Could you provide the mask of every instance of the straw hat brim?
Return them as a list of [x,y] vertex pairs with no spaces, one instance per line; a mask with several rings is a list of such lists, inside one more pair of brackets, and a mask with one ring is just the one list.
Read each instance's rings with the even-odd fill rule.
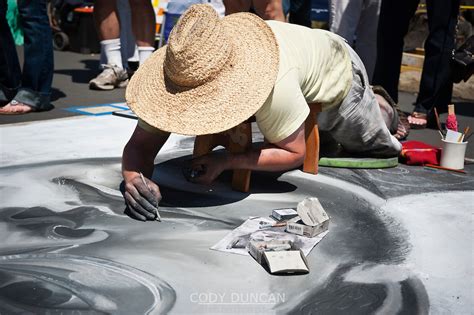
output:
[[217,133],[232,128],[252,116],[263,104],[270,94],[278,74],[279,52],[277,42],[271,29],[263,20],[250,13],[238,13],[224,17],[221,21],[227,34],[233,45],[233,62],[226,66],[215,79],[194,88],[184,88],[176,86],[164,75],[163,65],[166,51],[166,46],[159,49],[142,64],[132,78],[126,90],[126,99],[129,106],[137,116],[148,124],[163,131],[188,135],[197,135]]

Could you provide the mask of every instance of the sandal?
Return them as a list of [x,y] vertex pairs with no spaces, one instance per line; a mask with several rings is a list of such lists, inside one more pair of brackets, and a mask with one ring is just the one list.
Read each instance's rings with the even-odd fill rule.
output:
[[0,108],[0,114],[3,115],[16,115],[25,114],[33,112],[36,112],[37,110],[36,108],[27,104],[22,103],[15,100],[12,100],[12,101],[3,107]]
[[383,97],[390,105],[393,109],[394,116],[392,122],[392,124],[389,129],[390,133],[399,141],[406,139],[408,137],[410,130],[410,125],[407,118],[405,114],[393,100],[385,89],[381,86],[376,85],[372,87],[373,92]]
[[423,129],[427,127],[428,119],[427,114],[424,113],[414,112],[409,116],[408,115],[408,120],[410,124],[410,127],[414,129]]

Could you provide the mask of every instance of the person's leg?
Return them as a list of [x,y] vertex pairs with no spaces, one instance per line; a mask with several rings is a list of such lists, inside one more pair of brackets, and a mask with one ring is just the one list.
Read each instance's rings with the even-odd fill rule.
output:
[[374,85],[381,85],[389,94],[396,103],[398,103],[398,86],[404,41],[404,37],[408,30],[409,23],[418,5],[418,0],[382,0],[377,35],[377,60],[372,81]]
[[427,6],[429,33],[425,43],[425,56],[419,92],[414,111],[420,113],[429,114],[435,105],[440,112],[447,112],[447,106],[451,101],[453,84],[451,76],[451,64],[450,66],[452,51],[455,46],[455,31],[460,1],[456,0],[447,1],[441,0],[427,0]]
[[290,6],[289,23],[296,24],[304,26],[311,27],[311,0],[290,0]]
[[122,60],[120,37],[120,27],[115,0],[96,0],[94,7],[94,19],[97,32],[98,32],[101,46],[101,53],[105,56],[106,64],[101,65],[104,70],[95,78],[90,81],[89,84],[90,89],[101,90],[111,90],[117,87],[125,87],[128,82],[128,76]]
[[116,0],[96,0],[94,7],[94,20],[97,32],[100,40],[108,40],[112,39],[119,38],[120,32],[119,21],[116,8]]
[[6,104],[11,100],[12,100],[21,84],[21,70],[13,38],[6,18],[7,8],[7,1],[0,1],[0,79],[0,107]]
[[356,32],[356,38],[355,50],[360,57],[364,64],[371,83],[375,66],[377,51],[377,27],[379,19],[381,0],[365,0],[364,2]]
[[372,90],[375,95],[381,111],[384,120],[386,125],[389,129],[390,133],[398,140],[402,140],[406,139],[410,131],[410,125],[407,117],[405,114],[393,100],[384,88],[380,86],[372,86]]
[[225,14],[227,15],[240,12],[247,12],[250,10],[251,6],[251,0],[223,0],[225,7]]
[[122,61],[120,49],[120,26],[116,6],[116,0],[96,0],[95,2],[93,15],[96,28],[101,44],[101,51],[105,56],[106,64],[115,65],[121,68],[124,68]]
[[120,36],[121,56],[124,64],[124,68],[127,68],[128,72],[130,69],[130,61],[138,63],[138,52],[136,48],[136,41],[132,29],[132,25],[131,10],[130,5],[128,0],[116,0],[117,10],[118,17],[120,22]]
[[132,16],[132,26],[133,30],[136,40],[137,46],[143,46],[154,47],[155,39],[155,15],[153,7],[150,1],[146,0],[129,0]]
[[[369,157],[393,157],[398,155],[401,149],[401,145],[397,139],[390,133],[388,126],[392,125],[392,121],[387,121],[395,118],[393,110],[391,115],[389,111],[383,115],[379,104],[368,82],[368,77],[362,62],[353,49],[346,45],[350,53],[352,62],[353,78],[352,86],[347,96],[340,105],[323,112],[318,115],[318,121],[320,130],[329,132],[336,141],[348,152]],[[382,104],[384,111],[388,109]],[[387,120],[384,120],[384,115]]]
[[337,34],[346,39],[349,44],[353,46],[356,34],[356,28],[359,23],[360,15],[362,8],[362,0],[330,0],[330,15],[329,30],[332,32]]
[[132,16],[132,26],[138,48],[139,62],[141,64],[153,53],[155,41],[155,31],[156,27],[155,23],[155,13],[150,0],[129,0]]
[[2,109],[2,114],[24,114],[29,112],[50,109],[50,101],[51,89],[54,67],[52,40],[52,32],[47,14],[47,0],[20,0],[18,3],[18,8],[24,35],[24,61],[21,86],[14,98],[9,104]]
[[279,21],[286,22],[286,19],[283,13],[282,0],[252,0],[252,5],[256,13],[260,17],[265,20],[275,20]]

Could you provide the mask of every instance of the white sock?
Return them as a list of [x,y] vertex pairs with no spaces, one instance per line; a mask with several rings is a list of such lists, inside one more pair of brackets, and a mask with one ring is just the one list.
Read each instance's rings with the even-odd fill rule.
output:
[[138,50],[139,62],[140,66],[147,58],[151,56],[155,49],[153,48],[155,47],[145,46],[138,46]]
[[106,57],[106,63],[110,65],[115,65],[123,69],[122,59],[121,54],[121,49],[120,38],[118,38],[114,39],[104,40],[100,42],[101,46],[101,51],[103,51]]
[[137,62],[138,64],[139,60],[138,49],[137,45],[133,46],[135,47],[134,50],[134,54],[128,58],[128,62]]

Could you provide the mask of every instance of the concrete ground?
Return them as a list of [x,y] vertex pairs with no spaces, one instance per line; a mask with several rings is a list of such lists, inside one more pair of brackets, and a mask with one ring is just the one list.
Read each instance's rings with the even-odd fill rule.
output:
[[[124,205],[120,190],[120,154],[135,125],[134,120],[108,115],[84,115],[77,111],[67,111],[72,107],[123,102],[124,89],[107,92],[90,91],[86,82],[96,74],[98,57],[56,51],[53,111],[0,119],[0,314],[35,313],[192,314],[196,313],[323,314],[470,314],[474,306],[472,229],[474,165],[466,164],[466,174],[402,165],[386,169],[340,169],[321,167],[317,176],[295,170],[283,173],[253,172],[249,195],[229,189],[230,174],[224,174],[210,187],[190,184],[181,175],[182,161],[191,158],[193,138],[173,135],[155,162],[154,180],[159,184],[163,195],[160,210],[163,222],[138,222],[123,214]],[[209,249],[250,216],[268,216],[273,209],[293,207],[307,196],[318,197],[331,219],[329,232],[307,257],[310,273],[306,275],[272,276],[250,257],[214,251]],[[456,105],[460,126],[474,126],[472,102],[458,101]],[[413,130],[409,138],[439,145],[439,135],[435,129]],[[410,113],[415,95],[402,93],[400,98],[401,108]],[[472,145],[468,145],[467,157],[474,157]],[[255,138],[262,139],[256,131]]]

